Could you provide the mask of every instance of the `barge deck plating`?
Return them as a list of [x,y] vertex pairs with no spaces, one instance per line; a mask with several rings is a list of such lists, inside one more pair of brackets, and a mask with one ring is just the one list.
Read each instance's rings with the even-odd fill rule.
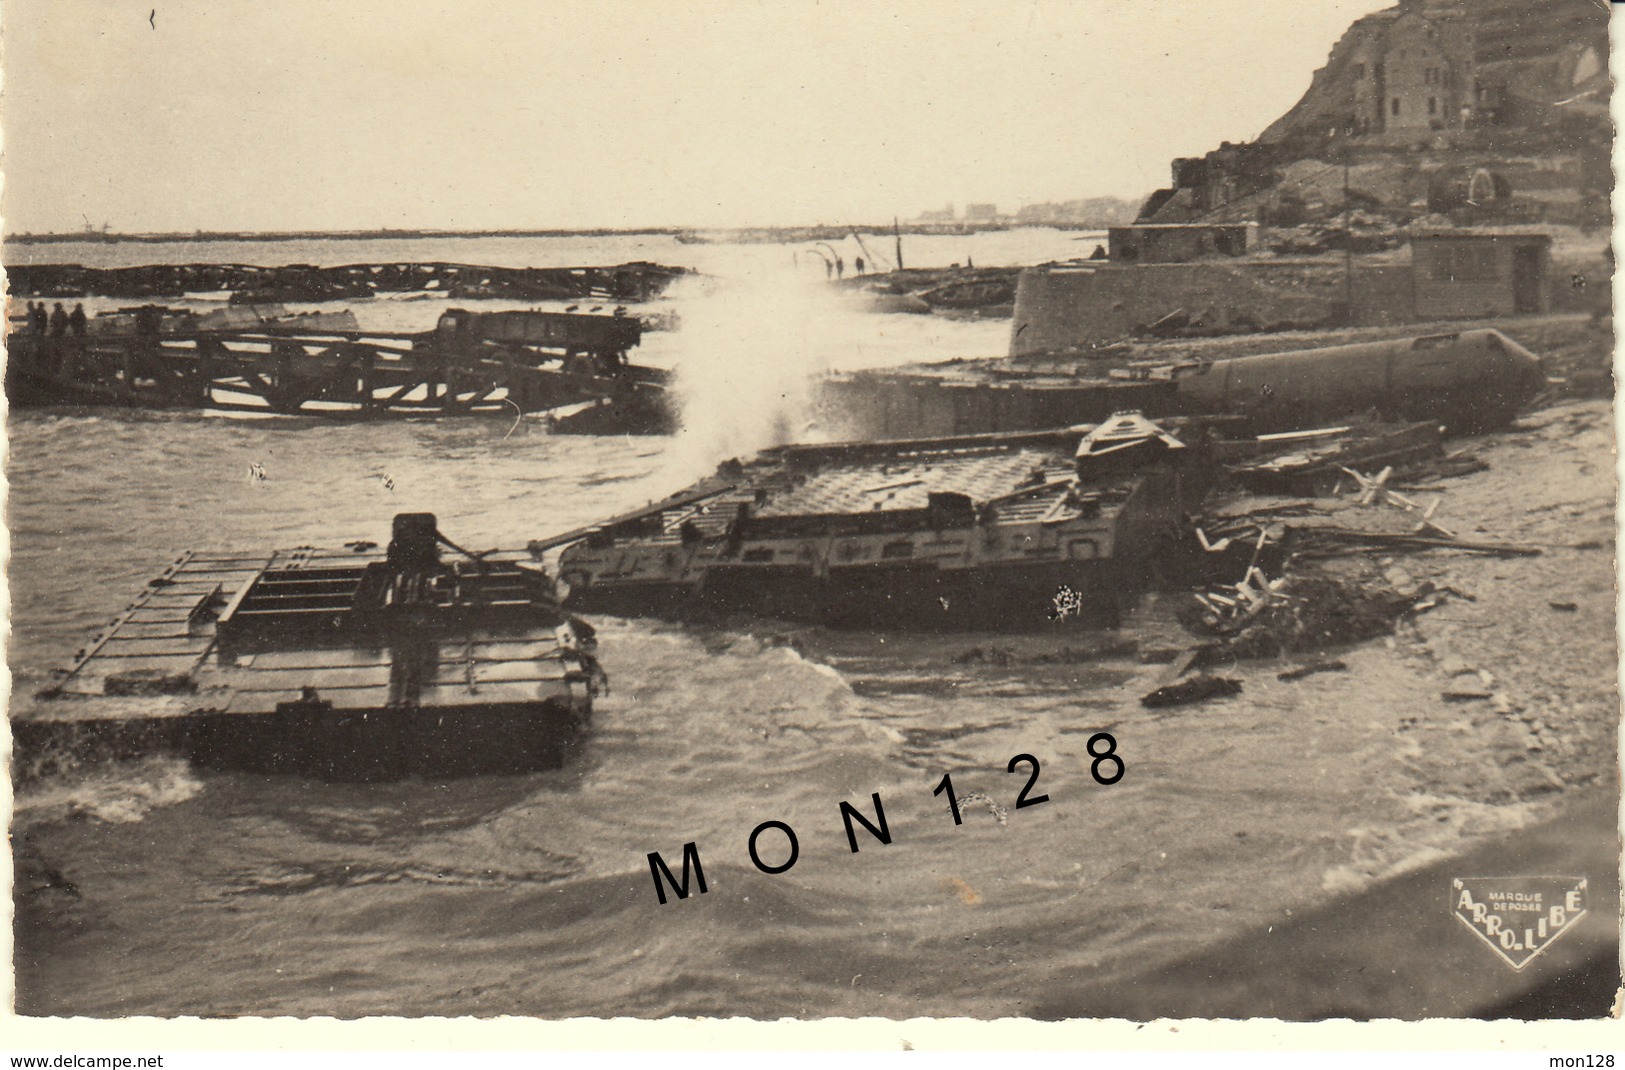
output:
[[1136,413],[1116,415],[1099,426],[1024,434],[816,446],[780,446],[746,463],[726,462],[715,478],[641,511],[531,546],[536,554],[571,541],[559,557],[560,578],[569,586],[567,605],[584,611],[666,617],[734,613],[819,621],[839,626],[929,629],[1041,627],[1057,620],[1111,626],[1148,579],[1151,559],[1176,539],[1203,483],[1202,469],[1179,440]]
[[432,514],[401,514],[386,553],[364,542],[342,550],[292,549],[263,554],[189,553],[178,558],[64,670],[55,684],[12,714],[19,770],[88,752],[124,757],[157,751],[181,754],[207,767],[296,773],[346,781],[524,772],[558,766],[564,747],[587,720],[604,677],[592,655],[592,629],[559,607],[550,578],[521,555],[491,552],[443,562]]

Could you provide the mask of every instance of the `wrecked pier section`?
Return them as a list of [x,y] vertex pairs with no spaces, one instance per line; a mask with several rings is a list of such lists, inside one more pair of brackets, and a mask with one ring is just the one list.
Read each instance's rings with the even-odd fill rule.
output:
[[659,295],[687,269],[639,261],[609,267],[514,267],[412,262],[320,266],[303,264],[266,266],[203,263],[100,268],[69,264],[10,265],[7,269],[9,292],[15,297],[58,297],[99,296],[140,299],[180,298],[188,294],[230,292],[232,304],[254,304],[351,300],[387,293],[440,293],[454,299],[577,300],[647,301]]
[[593,657],[593,629],[560,607],[551,579],[521,553],[467,552],[442,536],[430,514],[400,514],[387,550],[365,541],[325,550],[310,547],[264,552],[188,552],[174,561],[37,696],[21,697],[12,713],[17,776],[24,781],[94,758],[176,753],[206,767],[357,780],[526,772],[556,767],[571,739],[584,727],[605,677]]

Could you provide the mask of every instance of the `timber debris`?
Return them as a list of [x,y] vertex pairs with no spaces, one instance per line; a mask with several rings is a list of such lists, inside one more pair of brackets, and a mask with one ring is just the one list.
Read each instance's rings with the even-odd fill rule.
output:
[[[1144,702],[1201,701],[1218,693],[1201,669],[1242,659],[1290,657],[1392,635],[1398,623],[1454,599],[1473,602],[1471,594],[1430,581],[1415,582],[1401,567],[1379,564],[1374,555],[1447,551],[1514,557],[1540,555],[1541,547],[1461,538],[1441,518],[1446,496],[1435,483],[1447,475],[1483,470],[1483,462],[1466,451],[1443,456],[1438,425],[1416,424],[1405,426],[1343,426],[1214,445],[1227,458],[1231,493],[1192,527],[1199,580],[1174,615],[1200,641],[1172,666]],[[1317,673],[1348,670],[1337,658],[1318,658],[1279,672],[1280,681],[1295,681]],[[1453,683],[1444,696],[1451,701],[1489,700],[1495,694],[1491,680]],[[1425,483],[1434,494],[1425,501],[1397,489]],[[1551,609],[1565,611],[1575,603],[1552,601]]]
[[1331,672],[1345,672],[1349,670],[1345,662],[1337,659],[1325,659],[1311,662],[1277,674],[1277,679],[1288,682],[1303,679],[1316,674]]
[[1160,687],[1141,698],[1142,705],[1148,708],[1164,708],[1197,703],[1211,698],[1232,696],[1241,692],[1242,684],[1239,680],[1202,674],[1176,683]]
[[1004,318],[1012,315],[1019,267],[980,268],[957,267],[935,269],[909,269],[851,277],[839,282],[845,289],[864,295],[873,311],[882,312],[928,314],[935,312],[947,315]]

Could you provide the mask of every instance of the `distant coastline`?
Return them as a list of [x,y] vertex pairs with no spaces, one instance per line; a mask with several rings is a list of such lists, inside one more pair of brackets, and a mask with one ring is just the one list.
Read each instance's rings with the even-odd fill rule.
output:
[[507,237],[516,238],[595,237],[639,234],[676,235],[682,228],[593,228],[589,229],[481,230],[386,229],[342,231],[305,230],[297,231],[207,231],[126,234],[106,231],[7,234],[3,241],[21,244],[84,243],[105,243],[262,242],[324,240],[404,240]]
[[[208,231],[125,234],[106,231],[9,234],[2,240],[20,245],[86,243],[105,244],[128,243],[184,243],[414,240],[433,239],[554,238],[664,235],[691,243],[772,243],[839,240],[855,232],[867,235],[893,234],[893,223],[862,226],[810,226],[715,228],[664,227],[469,230],[391,229],[340,231]],[[905,235],[959,235],[1035,227],[1068,230],[1102,230],[1109,224],[1095,221],[1059,221],[1036,223],[974,222],[901,224],[894,229]]]

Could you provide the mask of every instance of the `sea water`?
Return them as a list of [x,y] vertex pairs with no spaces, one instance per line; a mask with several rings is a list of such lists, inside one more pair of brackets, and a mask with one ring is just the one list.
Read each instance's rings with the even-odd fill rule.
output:
[[[1068,633],[1011,636],[833,632],[760,620],[701,628],[639,620],[595,619],[612,687],[564,768],[536,775],[358,785],[191,769],[172,757],[86,763],[24,785],[16,800],[18,1010],[26,1014],[667,1016],[1012,1015],[1284,919],[1400,868],[1527,821],[1530,808],[1449,794],[1400,760],[1394,725],[1414,679],[1381,648],[1349,652],[1352,674],[1316,676],[1190,710],[1148,711],[1137,702],[1159,671],[1138,654],[1186,642],[1166,604],[1149,599],[1112,643]],[[673,437],[563,437],[510,417],[324,424],[317,419],[55,409],[13,411],[8,431],[12,688],[32,692],[180,550],[384,541],[394,512],[427,511],[464,547],[515,546],[660,498],[734,454],[820,433],[804,402],[806,377],[823,370],[1003,353],[1009,322],[867,314],[824,293],[822,264],[804,246],[683,246],[664,236],[589,238],[11,247],[16,261],[330,263],[423,260],[549,266],[647,260],[702,268],[714,282],[681,284],[667,303],[683,312],[683,331],[650,335],[634,357],[676,368],[686,430]],[[906,240],[912,265],[1013,264],[1087,254],[1093,243],[1059,231]],[[369,330],[429,330],[443,300],[350,303]],[[677,872],[691,843],[707,889],[661,903],[650,852]],[[885,829],[889,843],[843,817],[842,802]],[[1124,775],[1098,761],[1106,732]],[[959,824],[939,787],[947,774],[959,801]]]

